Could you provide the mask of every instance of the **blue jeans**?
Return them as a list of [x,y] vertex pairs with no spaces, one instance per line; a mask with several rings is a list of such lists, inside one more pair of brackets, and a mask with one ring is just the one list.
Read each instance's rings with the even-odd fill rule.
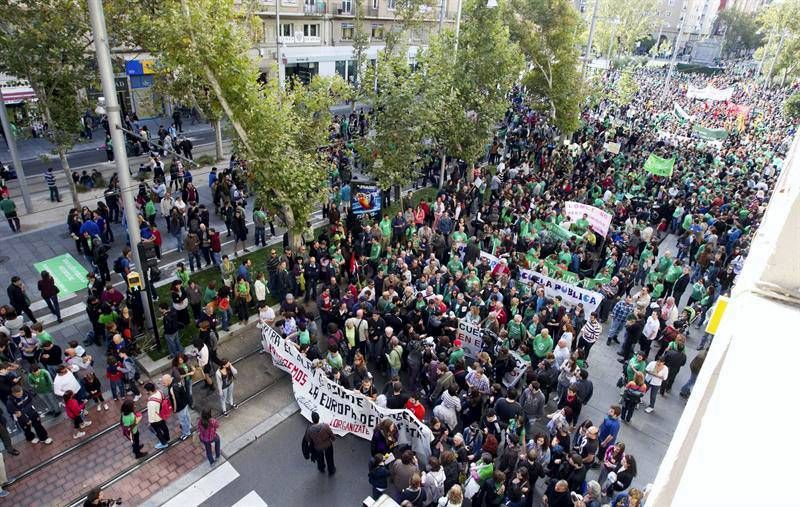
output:
[[680,394],[686,396],[690,395],[694,385],[697,379],[697,374],[691,373],[689,378],[680,391]]
[[220,310],[220,315],[222,330],[224,331],[228,331],[230,318],[232,317],[232,311],[230,307],[226,310]]
[[211,256],[212,262],[215,267],[217,267],[221,264],[221,260],[220,253],[212,251],[211,252]]
[[[209,462],[212,466],[216,459],[219,459],[220,455],[220,439],[218,435],[210,442],[203,442],[207,458]],[[214,445],[214,454],[212,454],[212,442]]]
[[201,256],[199,250],[197,251],[188,253],[188,258],[191,272],[195,272],[195,262],[199,271],[202,267]]
[[55,295],[48,298],[44,298],[45,303],[46,301],[47,306],[51,313],[52,313],[56,316],[58,320],[61,320],[60,306],[59,305],[58,297]]
[[265,233],[265,227],[255,227],[255,237],[254,241],[256,246],[263,245],[261,246],[266,246]]
[[174,239],[175,237],[176,243],[176,247],[178,252],[182,252],[184,251],[183,240],[183,232],[181,228],[181,231],[176,234],[173,234]]
[[124,382],[121,380],[117,381],[111,381],[110,386],[112,394],[112,398],[115,400],[120,399],[124,399],[125,393]]
[[181,437],[187,437],[192,433],[191,423],[189,415],[189,410],[188,406],[187,406],[177,413],[181,429]]
[[165,335],[165,339],[167,344],[168,350],[170,355],[174,357],[179,353],[183,352],[184,348],[180,342],[180,333],[175,333],[173,334]]
[[620,321],[612,318],[611,325],[608,332],[608,336],[607,341],[610,341],[618,336],[618,334],[622,331],[624,327],[625,321]]

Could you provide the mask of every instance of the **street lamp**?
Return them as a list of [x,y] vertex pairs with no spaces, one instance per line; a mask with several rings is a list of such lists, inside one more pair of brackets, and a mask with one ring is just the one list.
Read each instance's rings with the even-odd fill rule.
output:
[[581,83],[583,83],[585,78],[586,70],[588,62],[591,58],[591,52],[593,39],[596,23],[597,14],[600,0],[595,0],[591,19],[589,32],[586,49],[581,71]]
[[678,34],[673,48],[672,49],[672,56],[669,64],[666,78],[662,89],[661,98],[663,100],[669,86],[676,62],[678,53],[677,49],[683,34],[686,16],[686,2],[684,1],[682,8],[681,21]]

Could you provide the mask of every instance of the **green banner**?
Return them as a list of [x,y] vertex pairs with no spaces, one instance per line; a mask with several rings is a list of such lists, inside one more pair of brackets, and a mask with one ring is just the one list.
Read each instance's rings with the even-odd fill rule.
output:
[[677,102],[673,102],[673,112],[675,116],[676,116],[680,123],[685,123],[692,118]]
[[582,241],[583,239],[581,236],[571,232],[556,224],[548,222],[543,222],[537,219],[533,224],[537,231],[545,229],[559,239],[563,241],[567,241],[571,239]]
[[672,175],[674,167],[675,158],[665,159],[651,153],[644,165],[644,170],[658,176],[663,176],[668,177]]
[[714,129],[703,127],[699,125],[694,125],[693,130],[697,135],[703,139],[710,140],[725,140],[728,136],[728,132],[724,128],[720,129]]
[[56,285],[60,290],[62,298],[66,294],[81,291],[87,287],[87,281],[86,276],[88,272],[76,259],[69,254],[62,254],[62,255],[39,262],[34,264],[35,269],[39,272],[46,271],[53,277]]

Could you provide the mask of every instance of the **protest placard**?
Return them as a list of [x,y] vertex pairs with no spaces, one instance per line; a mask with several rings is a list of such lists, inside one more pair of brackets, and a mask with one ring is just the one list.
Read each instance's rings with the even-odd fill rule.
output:
[[644,170],[655,175],[667,177],[671,176],[674,168],[675,158],[665,159],[651,153],[644,165]]
[[520,279],[524,282],[539,284],[544,288],[546,297],[553,298],[556,296],[561,296],[563,303],[568,306],[572,307],[582,303],[587,314],[596,311],[600,304],[603,298],[602,294],[569,283],[546,276],[534,271],[526,269],[520,269]]
[[586,215],[590,225],[594,231],[602,236],[607,234],[611,224],[612,218],[611,214],[597,207],[586,204],[568,200],[565,204],[565,213],[574,223]]
[[467,356],[474,358],[476,358],[478,353],[482,351],[483,345],[482,332],[480,326],[469,322],[464,319],[459,319],[456,338],[460,340]]

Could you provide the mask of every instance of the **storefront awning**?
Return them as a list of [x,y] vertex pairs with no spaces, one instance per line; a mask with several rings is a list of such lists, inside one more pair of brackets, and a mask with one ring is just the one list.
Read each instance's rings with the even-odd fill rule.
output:
[[27,86],[13,86],[11,87],[5,87],[1,89],[4,100],[7,105],[12,104],[17,104],[29,100],[35,100],[36,98],[35,94],[32,88]]

